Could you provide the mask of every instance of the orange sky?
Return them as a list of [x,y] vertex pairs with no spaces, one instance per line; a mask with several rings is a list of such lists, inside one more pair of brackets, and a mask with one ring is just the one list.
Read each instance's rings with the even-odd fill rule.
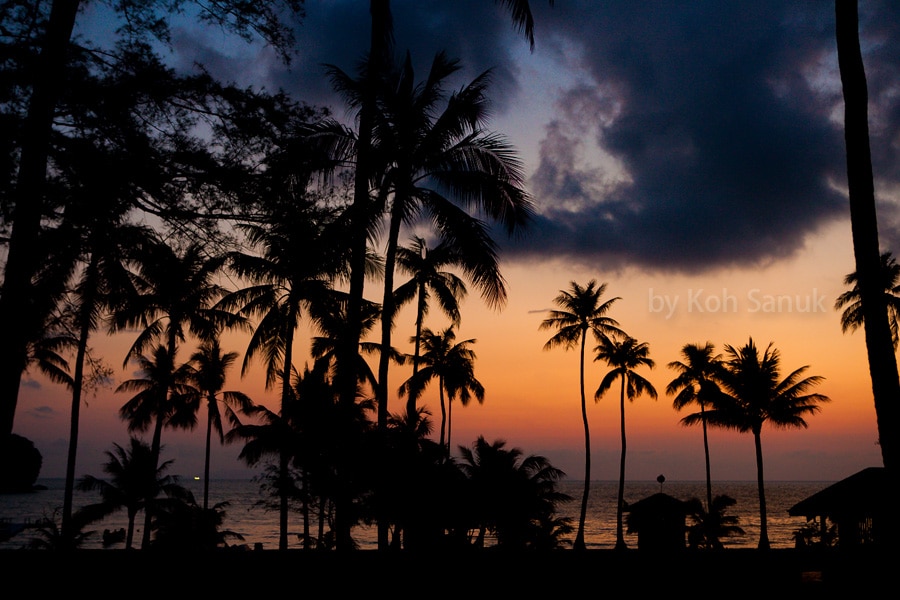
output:
[[[817,391],[833,398],[809,423],[809,429],[781,431],[764,427],[762,438],[766,480],[837,480],[867,466],[881,465],[862,331],[843,335],[832,301],[843,289],[842,277],[853,268],[848,223],[836,223],[809,241],[803,253],[781,263],[694,277],[605,271],[602,265],[536,264],[504,264],[503,271],[508,282],[509,302],[501,312],[489,311],[474,292],[465,301],[458,340],[475,338],[476,374],[487,390],[483,405],[453,406],[452,444],[470,444],[481,434],[491,441],[499,438],[529,454],[543,454],[575,480],[583,477],[584,444],[579,400],[577,351],[542,349],[552,333],[538,328],[555,295],[573,280],[583,284],[592,278],[608,283],[607,297],[620,296],[611,314],[631,336],[648,343],[657,367],[643,372],[660,394],[656,401],[644,396],[626,405],[627,479],[650,480],[663,473],[668,480],[699,480],[704,478],[701,429],[682,427],[664,388],[676,374],[666,366],[687,342],[741,345],[751,336],[761,348],[771,342],[781,351],[783,373],[808,364],[808,374],[826,377]],[[14,431],[33,440],[44,457],[43,477],[64,476],[70,403],[61,387],[27,377],[20,398]],[[125,444],[128,433],[116,413],[127,398],[106,387],[87,399],[82,410],[78,474],[102,475],[103,452],[114,443]],[[607,368],[588,355],[586,381],[594,479],[617,479],[620,450],[618,397],[612,394],[595,404],[591,397]],[[714,430],[709,437],[714,480],[750,480],[756,477],[752,436]],[[185,475],[202,474],[202,430],[164,433],[165,457],[176,459],[173,471]],[[277,410],[277,396],[262,389],[262,375],[255,371],[242,381],[236,368],[228,385]],[[98,336],[94,341],[118,372],[117,383],[131,374],[119,368],[132,336],[124,335],[114,339]],[[212,467],[214,476],[252,476],[236,459],[238,447],[215,448]],[[398,320],[393,343],[402,348],[413,331],[412,314],[402,314]],[[769,297],[788,296],[796,303],[791,312],[782,300],[781,312],[762,303]],[[439,426],[437,390],[427,390],[425,398]],[[400,369],[393,371],[390,386],[394,391],[409,373]],[[243,341],[235,337],[225,349],[243,352]],[[404,404],[395,399],[389,409],[399,411]],[[305,332],[297,347],[305,346]]]

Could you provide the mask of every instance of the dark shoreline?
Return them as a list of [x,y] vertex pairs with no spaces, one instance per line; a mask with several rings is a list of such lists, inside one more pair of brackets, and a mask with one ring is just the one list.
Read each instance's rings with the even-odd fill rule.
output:
[[229,550],[185,553],[112,550],[80,550],[68,553],[33,550],[0,550],[0,575],[7,589],[13,578],[30,583],[34,590],[69,592],[83,584],[127,593],[140,591],[140,597],[176,591],[216,592],[230,597],[251,593],[257,597],[285,586],[300,593],[311,585],[316,589],[357,593],[383,591],[395,598],[417,590],[419,595],[450,597],[490,594],[559,595],[563,587],[576,590],[683,591],[715,596],[743,597],[744,593],[765,594],[855,592],[892,589],[897,560],[882,553],[868,552],[841,553],[836,551],[821,553],[791,549],[756,550],[728,549],[718,552],[652,554],[632,549],[622,552],[602,550],[511,553],[489,550],[448,553],[398,553],[369,550],[342,553],[264,550]]

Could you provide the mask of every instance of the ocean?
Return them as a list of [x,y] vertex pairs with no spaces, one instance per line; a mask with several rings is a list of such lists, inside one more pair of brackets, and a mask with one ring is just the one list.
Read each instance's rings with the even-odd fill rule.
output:
[[[262,498],[258,483],[249,479],[210,480],[210,505],[228,501],[223,528],[241,534],[244,541],[232,540],[232,545],[245,544],[252,548],[258,544],[267,549],[276,549],[278,545],[278,514],[259,505]],[[773,481],[765,484],[770,546],[774,548],[794,548],[793,533],[805,523],[804,517],[791,517],[787,511],[793,504],[834,483],[809,481]],[[36,482],[47,489],[26,493],[0,495],[0,519],[14,524],[31,523],[51,515],[62,506],[64,483],[63,478],[42,478]],[[613,549],[616,537],[616,502],[618,481],[594,481],[591,486],[585,529],[585,541],[588,549]],[[725,494],[737,500],[727,514],[739,517],[739,526],[744,529],[745,535],[722,540],[726,548],[755,548],[759,540],[759,507],[756,481],[713,481],[713,495]],[[666,481],[661,484],[655,481],[630,481],[625,484],[624,495],[626,502],[636,502],[661,491],[682,500],[697,498],[705,501],[706,487],[704,481]],[[572,501],[560,507],[560,514],[571,517],[573,526],[577,526],[582,488],[581,483],[565,479],[558,488],[573,497]],[[104,529],[115,530],[126,526],[126,517],[123,510],[92,526],[96,533],[85,542],[84,548],[102,548],[102,533]],[[376,542],[375,530],[370,527],[356,527],[353,534],[361,549],[374,549]],[[303,530],[300,514],[292,513],[289,518],[289,548],[301,548],[298,534]],[[0,543],[0,549],[19,548],[28,543],[33,530],[27,528]],[[200,480],[181,478],[178,482],[191,490],[198,502],[202,502],[203,486]],[[75,508],[99,501],[99,493],[75,491]],[[637,536],[625,533],[625,540],[628,547],[636,548]],[[137,519],[135,539],[139,540],[143,519]]]

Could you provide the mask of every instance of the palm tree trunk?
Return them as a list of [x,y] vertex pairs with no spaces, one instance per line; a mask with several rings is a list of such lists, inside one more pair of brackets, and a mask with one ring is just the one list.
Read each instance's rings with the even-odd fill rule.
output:
[[[387,432],[388,410],[388,381],[390,360],[391,334],[394,321],[395,305],[394,300],[394,275],[401,219],[399,215],[392,215],[390,220],[384,268],[384,284],[381,323],[381,344],[376,395],[377,405],[377,430],[383,434]],[[379,550],[385,550],[389,548],[389,533],[388,524],[385,519],[379,519],[377,527],[377,546]],[[394,201],[395,206],[404,201],[395,197]]]
[[[412,377],[417,375],[420,356],[421,336],[424,314],[425,303],[424,292],[424,285],[420,284],[418,293],[416,323],[416,332],[415,336]],[[410,424],[416,423],[417,413],[416,398],[410,393],[407,402],[407,416]]]
[[453,397],[448,395],[447,406],[447,437],[446,441],[447,445],[447,452],[449,458],[452,453],[451,437],[452,419],[452,405]]
[[442,449],[446,454],[445,435],[447,416],[444,394],[443,379],[439,377],[439,394],[441,413],[440,443]]
[[580,510],[578,527],[572,549],[580,551],[586,549],[584,535],[587,507],[589,498],[590,486],[591,461],[589,424],[586,409],[586,404],[584,374],[585,369],[584,360],[586,341],[586,332],[582,330],[581,343],[580,376],[581,410],[584,433],[585,458],[584,477],[584,483]]
[[622,377],[622,384],[620,400],[620,416],[621,450],[619,473],[619,481],[617,499],[617,537],[615,547],[616,550],[622,550],[626,549],[623,527],[624,497],[625,472],[626,458],[626,438],[625,415],[625,375],[623,372]]
[[767,511],[764,486],[763,463],[763,459],[761,447],[761,437],[759,431],[754,431],[755,449],[756,449],[757,477],[759,501],[760,525],[760,537],[758,545],[758,550],[769,550],[770,544],[768,536],[767,521]]
[[[146,475],[155,479],[161,450],[161,434],[163,429],[165,417],[163,412],[164,401],[161,401],[158,411],[154,427],[154,431],[151,443],[151,456],[152,472]],[[150,548],[152,519],[155,511],[155,498],[152,490],[151,493],[146,499],[144,513],[144,527],[142,532],[141,549],[146,550]]]
[[207,400],[208,404],[206,436],[205,443],[204,481],[203,502],[203,506],[204,514],[208,510],[209,496],[209,484],[211,453],[211,435],[213,419],[213,403],[217,401],[214,396],[210,396]]
[[361,333],[361,319],[365,277],[365,268],[368,236],[369,186],[372,166],[371,147],[373,120],[375,115],[377,86],[379,79],[386,69],[392,48],[392,22],[389,0],[370,0],[371,34],[369,57],[370,62],[360,108],[356,166],[353,201],[350,208],[351,214],[352,241],[348,305],[347,306],[348,334],[342,345],[342,356],[338,363],[338,382],[341,402],[347,406],[355,401],[357,377],[357,361],[352,359],[358,352]]
[[707,497],[707,505],[706,509],[708,514],[712,511],[712,498],[711,475],[710,460],[708,438],[707,425],[704,405],[701,402],[700,406],[703,437],[705,461]]
[[65,79],[62,75],[66,62],[66,53],[80,4],[79,0],[54,0],[38,64],[32,73],[34,84],[29,104],[22,140],[20,162],[16,186],[12,229],[9,241],[2,290],[0,294],[0,316],[3,320],[4,341],[0,346],[0,451],[5,447],[12,433],[21,378],[27,364],[27,347],[30,337],[39,329],[42,316],[33,314],[31,284],[32,275],[39,266],[40,254],[36,246],[44,204],[43,199],[54,111]]
[[84,377],[84,366],[90,329],[90,321],[89,308],[92,304],[91,299],[87,298],[83,300],[78,346],[76,356],[72,390],[72,396],[70,422],[70,434],[68,447],[61,530],[65,539],[70,540],[76,465],[78,440],[80,423],[80,407]]
[[884,467],[896,472],[900,467],[897,438],[900,427],[900,379],[891,336],[880,272],[881,265],[868,124],[868,98],[866,77],[859,41],[858,6],[856,0],[836,0],[836,36],[838,57],[845,108],[845,133],[847,176],[852,234],[870,376],[872,384],[879,440]]

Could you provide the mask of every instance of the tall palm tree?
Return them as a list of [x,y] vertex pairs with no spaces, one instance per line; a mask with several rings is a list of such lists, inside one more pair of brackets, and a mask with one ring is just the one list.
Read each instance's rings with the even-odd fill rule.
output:
[[103,466],[103,471],[111,477],[108,481],[89,475],[80,479],[77,486],[80,491],[100,491],[102,501],[93,505],[89,505],[91,512],[107,515],[124,508],[127,514],[125,549],[133,548],[135,523],[138,512],[146,509],[150,499],[171,488],[178,485],[176,477],[164,474],[173,465],[171,459],[156,466],[150,445],[133,436],[127,449],[114,443],[113,450],[105,452],[107,459]]
[[[416,299],[416,311],[413,362],[413,374],[417,373],[421,346],[421,335],[425,317],[429,310],[429,301],[434,294],[442,312],[449,318],[452,324],[458,327],[461,319],[459,305],[467,294],[467,289],[463,280],[452,272],[443,270],[444,268],[457,265],[461,262],[462,256],[454,247],[445,242],[429,249],[426,240],[414,235],[409,246],[397,248],[397,265],[400,270],[411,275],[410,279],[395,289],[396,304],[398,308],[407,302]],[[409,396],[406,409],[407,420],[413,422],[418,412],[414,398]]]
[[891,326],[884,295],[885,287],[882,272],[871,153],[869,138],[867,81],[860,43],[858,7],[858,0],[835,0],[835,28],[838,63],[844,101],[844,120],[848,193],[855,265],[858,278],[866,347],[873,393],[880,447],[884,466],[896,475],[900,467],[900,407],[897,401],[900,396],[900,377],[891,335]]
[[584,362],[587,336],[589,331],[598,342],[605,336],[620,332],[617,321],[608,316],[610,309],[619,297],[602,300],[607,284],[598,284],[594,279],[584,286],[572,281],[568,290],[562,290],[553,301],[559,309],[549,311],[549,315],[540,325],[540,330],[553,329],[558,331],[544,344],[544,351],[560,346],[566,349],[580,348],[579,364],[582,419],[583,423],[585,452],[584,483],[578,526],[573,548],[577,550],[585,550],[584,534],[587,506],[589,498],[591,469],[589,424],[587,414],[585,388],[585,369]]
[[720,385],[725,394],[719,398],[714,409],[706,413],[710,424],[753,434],[755,446],[760,518],[760,537],[758,546],[760,550],[769,550],[761,436],[762,427],[766,423],[778,428],[808,428],[805,417],[813,415],[820,410],[820,404],[830,401],[828,397],[818,393],[809,393],[810,389],[822,382],[824,378],[820,376],[803,376],[809,367],[804,365],[780,379],[781,355],[771,342],[761,354],[751,337],[747,343],[739,347],[727,345],[725,367],[720,376]]
[[698,405],[699,412],[686,417],[681,420],[683,425],[692,425],[699,421],[702,428],[704,449],[707,496],[706,511],[712,510],[712,491],[710,461],[706,415],[706,408],[713,405],[720,392],[717,381],[721,368],[721,354],[715,354],[715,346],[708,341],[704,344],[686,344],[681,348],[682,361],[671,361],[667,366],[679,373],[667,386],[666,393],[674,396],[673,407],[679,411],[691,405]]
[[248,412],[254,403],[245,393],[238,391],[223,391],[228,370],[239,356],[237,352],[227,352],[223,353],[218,338],[203,342],[197,351],[191,355],[190,362],[194,369],[190,374],[196,388],[205,397],[207,409],[205,444],[203,507],[204,515],[209,509],[209,488],[211,445],[211,435],[214,430],[219,438],[220,443],[224,443],[224,432],[222,422],[222,413],[219,408],[220,403],[224,406],[226,418],[232,426],[241,425],[237,412]]
[[[353,200],[349,211],[352,231],[348,316],[351,330],[357,326],[356,321],[360,313],[363,300],[365,277],[365,257],[367,253],[367,242],[371,224],[369,219],[371,186],[375,169],[373,147],[374,123],[378,110],[377,102],[382,80],[390,68],[394,49],[393,22],[389,0],[370,0],[371,30],[367,65],[362,78],[363,93],[359,95],[354,104],[358,109],[359,134],[355,144],[356,154]],[[495,0],[508,11],[514,24],[534,48],[534,21],[528,0]],[[343,399],[350,403],[355,395],[356,376],[351,372],[355,366],[348,357],[344,362],[347,373],[342,373],[338,379]],[[351,355],[357,351],[360,335],[359,331],[352,330],[342,352]],[[386,423],[387,415],[385,411],[378,416]]]
[[134,246],[136,240],[149,238],[150,230],[144,227],[127,225],[116,219],[114,223],[93,211],[84,210],[91,216],[85,224],[84,257],[84,265],[73,289],[71,310],[73,315],[76,352],[73,370],[69,444],[67,460],[61,528],[64,536],[68,530],[72,514],[73,495],[80,423],[80,409],[85,386],[91,385],[93,376],[104,376],[104,369],[100,364],[93,363],[93,373],[85,367],[91,367],[88,352],[89,337],[100,327],[100,320],[123,305],[124,299],[133,289],[126,263],[130,248]]
[[[437,379],[441,411],[440,443],[449,457],[450,447],[451,408],[453,399],[458,398],[463,406],[467,406],[473,396],[482,404],[485,396],[484,386],[474,376],[474,362],[477,356],[470,347],[477,340],[471,339],[456,342],[456,334],[452,325],[439,332],[434,332],[427,328],[422,330],[422,369],[405,381],[400,388],[400,394],[409,394],[418,398],[432,379]],[[445,404],[445,390],[448,398]]]
[[[445,89],[447,78],[461,69],[458,62],[438,52],[425,81],[416,83],[410,55],[399,67],[388,71],[377,99],[377,111],[373,120],[375,164],[378,176],[376,214],[386,213],[386,230],[381,342],[383,348],[390,348],[396,308],[394,282],[401,227],[414,225],[424,218],[468,260],[461,263],[490,305],[498,308],[506,300],[506,291],[499,269],[496,246],[481,216],[497,221],[512,235],[529,223],[534,208],[524,186],[524,170],[513,149],[502,136],[485,130],[487,111],[486,89],[489,82],[489,72],[483,73],[457,92],[448,95]],[[344,94],[351,105],[358,105],[364,93],[365,73],[357,80],[333,65],[328,69],[335,89]],[[376,394],[379,404],[378,423],[383,430],[387,424],[389,355],[380,358]],[[330,122],[335,136],[344,135],[345,129]],[[329,128],[329,122],[324,122],[320,134]]]
[[[143,360],[142,354],[153,346],[154,361],[160,366],[164,364],[161,352],[166,351],[165,363],[175,372],[176,355],[180,345],[191,335],[200,340],[211,339],[224,327],[239,327],[245,324],[242,318],[216,307],[215,303],[227,290],[215,281],[226,260],[224,256],[208,257],[200,243],[189,244],[183,248],[174,248],[162,240],[152,240],[136,248],[132,282],[137,292],[136,296],[114,313],[111,323],[111,332],[140,328],[140,332],[127,353],[123,364],[127,365],[131,359]],[[157,419],[151,443],[153,453],[158,461],[161,435],[166,419]],[[153,507],[146,512],[142,546],[149,546],[149,531]],[[168,396],[167,380],[159,379],[164,388],[159,391],[159,402],[164,403]]]
[[[339,392],[344,404],[351,404],[355,398],[357,377],[353,372],[357,363],[351,359],[357,350],[361,335],[359,319],[364,301],[365,263],[372,223],[370,213],[372,182],[376,179],[378,168],[372,142],[376,139],[375,122],[379,112],[378,99],[386,75],[391,69],[394,47],[393,22],[389,0],[370,0],[369,7],[371,18],[370,48],[361,80],[361,92],[352,102],[352,106],[359,109],[358,120],[359,132],[354,144],[356,160],[352,203],[348,210],[350,227],[349,302],[347,311],[350,332],[342,347],[341,372],[338,377]],[[533,50],[534,42],[534,22],[528,0],[498,0],[509,12],[515,25],[528,39]],[[378,424],[381,431],[386,432],[389,414],[387,404],[387,363],[384,359],[379,365]],[[379,526],[379,549],[386,549],[388,541],[386,528]],[[391,347],[389,339],[382,339],[382,347],[386,349]],[[383,337],[390,336],[390,324],[387,325]],[[393,291],[385,281],[385,295]],[[386,309],[384,313],[393,319],[393,312]]]
[[[900,265],[896,261],[891,252],[883,252],[881,256],[881,280],[884,286],[884,294],[893,345],[896,350],[900,341]],[[853,287],[838,296],[835,302],[835,310],[844,309],[841,315],[841,324],[842,332],[854,331],[864,325],[864,316],[858,276],[855,271],[845,276],[844,284]]]
[[625,400],[633,401],[642,394],[648,394],[652,399],[657,399],[657,392],[651,383],[634,370],[640,367],[654,368],[655,363],[649,356],[649,347],[647,343],[639,341],[629,336],[620,339],[608,337],[603,337],[596,349],[596,360],[604,360],[611,368],[602,379],[594,397],[597,402],[611,387],[617,378],[621,381],[620,396],[620,419],[621,449],[617,503],[617,536],[615,548],[622,551],[626,548],[623,531],[624,492],[626,455]]
[[[318,310],[336,300],[332,282],[341,275],[346,265],[338,226],[328,213],[318,211],[309,204],[275,212],[269,224],[250,224],[241,226],[250,245],[261,251],[257,254],[235,252],[228,256],[230,269],[241,279],[249,282],[248,286],[224,295],[216,307],[237,314],[244,318],[258,320],[247,347],[242,367],[242,375],[246,373],[255,357],[261,354],[265,361],[267,390],[279,385],[282,417],[290,414],[293,395],[291,381],[295,335],[304,314],[314,324]],[[279,549],[287,549],[288,500],[285,495],[281,501]],[[287,480],[290,457],[286,446],[279,460],[280,479]]]

